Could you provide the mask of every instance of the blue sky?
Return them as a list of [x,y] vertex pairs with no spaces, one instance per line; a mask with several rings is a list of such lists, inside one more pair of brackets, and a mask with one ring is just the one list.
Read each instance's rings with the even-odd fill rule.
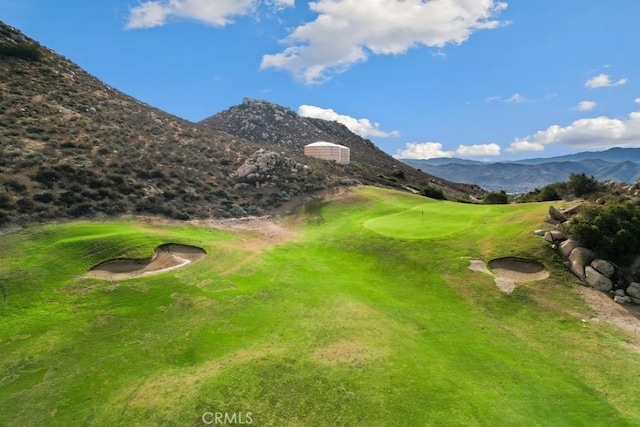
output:
[[640,1],[634,0],[540,0],[536,1],[452,0],[192,0],[0,0],[0,19],[75,62],[106,83],[153,106],[195,122],[242,102],[243,97],[262,99],[291,108],[299,114],[341,121],[391,155],[408,158],[455,157],[494,161],[558,155],[581,151],[595,151],[615,146],[640,147]]

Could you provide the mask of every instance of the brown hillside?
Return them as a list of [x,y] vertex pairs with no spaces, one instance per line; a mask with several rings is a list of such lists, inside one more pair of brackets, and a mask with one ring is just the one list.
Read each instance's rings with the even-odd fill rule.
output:
[[[398,163],[378,163],[385,155],[370,142],[357,137],[336,123],[305,119],[311,135],[345,135],[345,141],[353,146],[357,164],[346,167],[304,158],[297,133],[287,136],[297,144],[292,148],[274,146],[269,138],[247,138],[229,129],[212,130],[168,114],[134,99],[108,86],[66,59],[25,36],[17,30],[0,22],[0,197],[0,224],[45,221],[62,218],[92,217],[98,215],[143,214],[160,215],[179,219],[240,216],[258,214],[295,196],[309,194],[328,187],[365,182],[398,186],[409,184],[419,186],[434,179]],[[240,180],[236,172],[247,160],[269,168],[257,181]],[[450,192],[459,193],[477,190],[439,180]],[[272,116],[255,119],[270,130]],[[263,146],[276,152],[257,152]]]

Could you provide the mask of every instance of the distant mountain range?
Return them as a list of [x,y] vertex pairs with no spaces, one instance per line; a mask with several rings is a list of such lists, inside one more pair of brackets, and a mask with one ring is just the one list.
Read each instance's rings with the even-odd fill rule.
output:
[[640,179],[640,148],[622,148],[616,147],[605,151],[593,152],[582,152],[569,155],[547,158],[537,158],[506,162],[488,163],[457,158],[411,159],[402,159],[402,162],[422,171],[445,179],[478,185],[490,191],[504,190],[510,193],[527,192],[554,182],[566,181],[571,173],[584,173],[601,181],[612,181],[634,183]]

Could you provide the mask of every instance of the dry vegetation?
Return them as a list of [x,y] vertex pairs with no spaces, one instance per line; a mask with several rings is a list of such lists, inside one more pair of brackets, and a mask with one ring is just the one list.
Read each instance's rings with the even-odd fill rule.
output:
[[[279,175],[270,182],[252,186],[239,185],[232,174],[260,147],[273,145],[268,135],[261,139],[246,141],[244,136],[209,129],[170,115],[134,99],[106,85],[66,59],[23,35],[19,31],[0,22],[0,201],[0,224],[33,222],[64,218],[93,217],[103,215],[148,214],[180,219],[216,217],[220,218],[252,215],[277,206],[295,196],[312,193],[324,188],[366,182],[398,187],[411,185],[419,187],[434,178],[416,171],[394,171],[397,162],[369,142],[363,147],[376,155],[363,158],[372,164],[361,163],[347,167],[304,158],[295,134],[289,135],[298,145],[289,146],[283,142],[276,150],[297,162],[308,164],[310,172],[300,176]],[[358,138],[343,127],[316,119],[315,126],[326,127],[323,136],[332,129],[340,133],[336,138]],[[257,122],[269,123],[270,117],[258,117]],[[461,192],[450,182],[452,192]]]

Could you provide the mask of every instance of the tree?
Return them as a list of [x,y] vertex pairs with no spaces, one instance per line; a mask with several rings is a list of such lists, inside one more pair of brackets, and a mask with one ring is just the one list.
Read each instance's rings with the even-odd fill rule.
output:
[[599,182],[593,176],[587,177],[585,173],[576,174],[572,173],[569,177],[568,186],[571,192],[577,197],[581,197],[585,195],[591,194],[599,190],[600,186]]
[[501,192],[490,192],[486,194],[483,200],[484,205],[485,204],[507,204],[509,200],[508,201],[508,196],[504,190],[499,191]]
[[561,198],[560,194],[559,194],[557,185],[551,184],[543,187],[540,191],[536,198],[539,201],[551,201],[560,200]]

